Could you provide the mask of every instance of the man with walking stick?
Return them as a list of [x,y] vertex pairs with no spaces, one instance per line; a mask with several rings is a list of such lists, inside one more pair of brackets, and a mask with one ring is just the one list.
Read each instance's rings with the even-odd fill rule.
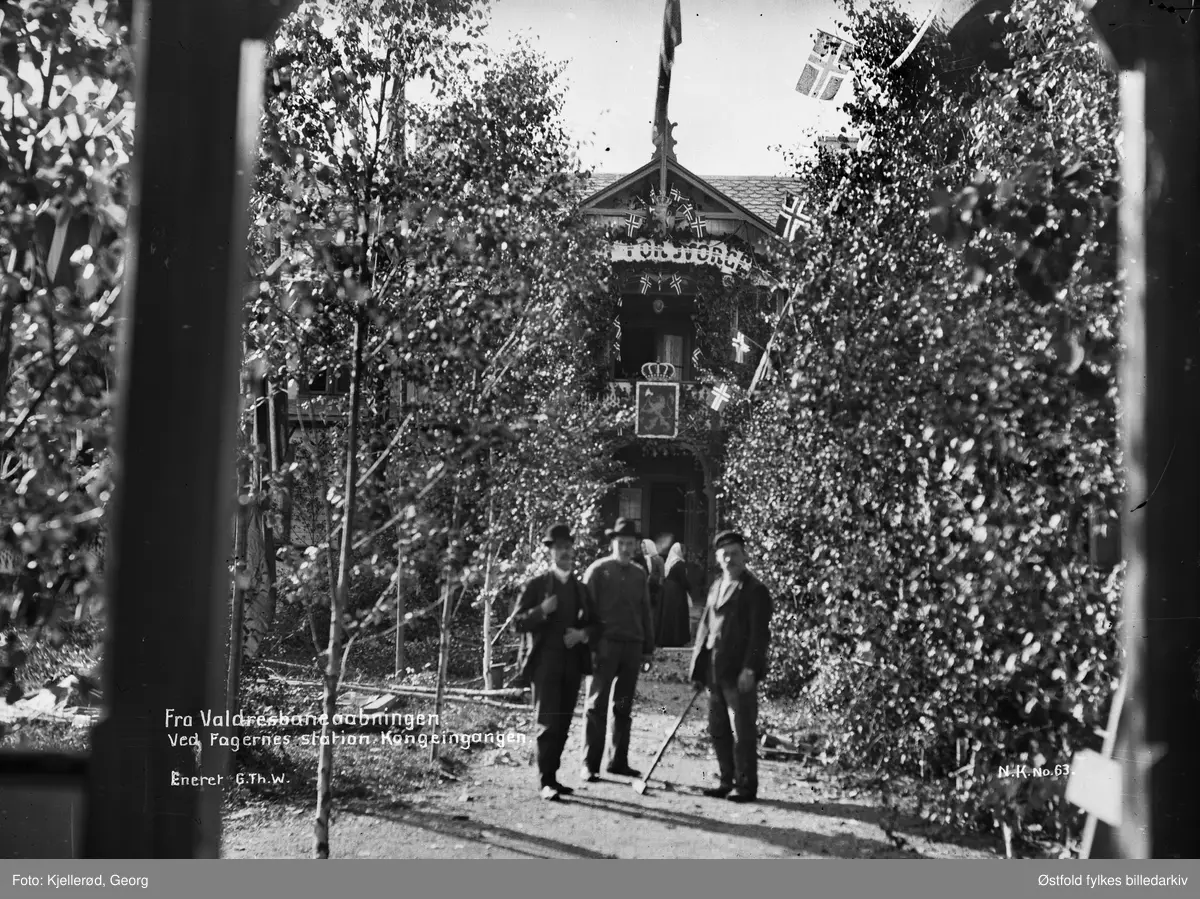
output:
[[634,561],[634,555],[639,549],[639,534],[634,523],[619,517],[606,536],[612,546],[612,555],[593,562],[583,577],[604,627],[603,639],[594,648],[593,671],[588,683],[583,778],[587,782],[597,782],[605,748],[610,694],[612,698],[612,753],[606,770],[610,773],[635,778],[642,773],[629,765],[628,756],[632,723],[632,707],[639,671],[651,662],[655,644],[650,607],[648,576]]
[[537,761],[542,799],[554,801],[575,791],[557,782],[557,774],[578,698],[582,677],[593,672],[588,647],[599,644],[603,627],[587,589],[573,576],[574,538],[567,525],[557,524],[548,529],[543,543],[548,549],[551,565],[548,572],[528,582],[519,597],[513,619],[514,629],[523,634],[519,679],[532,686],[537,726]]
[[[695,639],[690,676],[698,690],[707,687],[709,702],[709,730],[719,767],[719,785],[704,790],[705,795],[743,803],[757,800],[757,688],[766,675],[772,603],[768,589],[747,570],[743,536],[735,531],[721,531],[714,539],[714,549],[723,576],[712,585]],[[734,728],[729,725],[732,711]]]

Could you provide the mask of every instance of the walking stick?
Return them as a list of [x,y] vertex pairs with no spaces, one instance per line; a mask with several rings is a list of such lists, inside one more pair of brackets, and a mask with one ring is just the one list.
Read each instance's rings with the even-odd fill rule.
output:
[[674,725],[659,749],[644,777],[633,781],[633,788],[639,794],[645,794],[650,777],[682,723],[702,691],[698,688],[693,694],[687,705],[676,721]]

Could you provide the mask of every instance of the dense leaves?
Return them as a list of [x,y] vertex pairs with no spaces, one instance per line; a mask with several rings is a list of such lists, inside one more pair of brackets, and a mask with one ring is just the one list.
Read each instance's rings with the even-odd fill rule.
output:
[[[108,461],[109,405],[114,314],[123,263],[123,236],[128,202],[126,168],[131,140],[131,62],[127,49],[128,31],[107,2],[40,2],[4,4],[0,38],[0,282],[0,592],[0,631],[15,623],[45,626],[60,608],[83,611],[98,592],[102,549],[99,524],[111,490]],[[0,657],[0,688],[11,675],[16,634],[8,633]]]
[[1117,170],[1116,86],[1082,14],[1060,0],[1018,0],[1009,18],[1009,71],[958,74],[950,49],[931,36],[902,67],[887,68],[915,31],[912,21],[894,9],[849,10],[849,28],[861,46],[858,99],[849,109],[854,127],[874,140],[867,152],[824,156],[801,169],[813,210],[832,209],[785,263],[800,299],[781,331],[790,365],[754,406],[741,408],[724,487],[736,520],[752,537],[760,568],[783,597],[776,620],[776,687],[803,685],[845,724],[839,739],[846,761],[877,766],[885,778],[919,773],[945,788],[938,813],[973,812],[1005,798],[1010,809],[1060,803],[1063,780],[1013,781],[995,777],[1001,765],[1065,764],[1104,721],[1118,669],[1119,571],[1094,557],[1096,527],[1107,525],[1120,493],[1115,372],[1119,302],[1113,233]]

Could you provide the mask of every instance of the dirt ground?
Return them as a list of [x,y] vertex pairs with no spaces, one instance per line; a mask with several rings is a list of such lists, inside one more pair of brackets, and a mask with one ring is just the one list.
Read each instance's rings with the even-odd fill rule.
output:
[[[933,841],[919,819],[896,819],[890,837],[881,824],[881,809],[864,792],[844,791],[813,762],[760,760],[760,801],[750,806],[704,797],[699,790],[712,784],[716,769],[707,740],[703,697],[696,704],[653,775],[646,795],[637,795],[628,779],[605,775],[601,783],[583,784],[578,778],[582,736],[581,703],[564,758],[559,780],[578,791],[560,802],[546,802],[538,797],[532,722],[527,714],[518,717],[528,741],[505,749],[470,752],[467,766],[436,788],[389,799],[339,799],[331,829],[331,854],[335,857],[412,858],[638,858],[898,857],[973,858],[997,857],[991,840],[966,839],[953,843]],[[229,814],[224,822],[224,858],[282,858],[311,856],[314,809],[278,801],[252,801]],[[667,674],[644,676],[635,708],[630,764],[644,771],[692,692],[667,667]]]

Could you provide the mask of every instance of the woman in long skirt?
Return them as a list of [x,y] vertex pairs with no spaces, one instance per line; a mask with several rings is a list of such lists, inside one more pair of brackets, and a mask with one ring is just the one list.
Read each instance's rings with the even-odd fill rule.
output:
[[677,542],[671,546],[665,566],[665,574],[655,625],[657,644],[664,647],[681,647],[689,644],[691,636],[689,601],[690,589],[682,546]]

